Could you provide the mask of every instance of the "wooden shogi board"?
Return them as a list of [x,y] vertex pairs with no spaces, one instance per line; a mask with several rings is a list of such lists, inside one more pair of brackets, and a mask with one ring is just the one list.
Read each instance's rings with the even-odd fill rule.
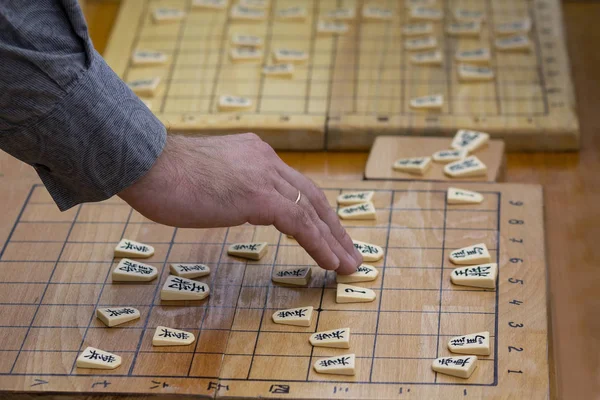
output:
[[438,137],[417,137],[379,136],[374,140],[365,169],[364,178],[370,180],[418,180],[455,182],[457,185],[464,181],[495,182],[503,181],[506,166],[505,163],[504,142],[500,140],[490,140],[486,146],[474,153],[486,166],[488,170],[485,176],[458,179],[449,177],[443,173],[443,169],[446,164],[432,162],[431,168],[423,175],[417,175],[395,170],[392,167],[395,161],[402,158],[429,156],[438,151],[450,148],[452,138]]
[[[267,20],[259,22],[231,21],[228,12],[191,9],[191,0],[125,0],[104,56],[112,67],[125,81],[160,76],[162,81],[155,96],[147,99],[153,112],[174,131],[208,134],[254,131],[276,148],[281,150],[350,149],[368,149],[378,134],[409,135],[452,135],[460,128],[488,131],[495,137],[505,139],[508,150],[568,150],[578,148],[579,132],[568,59],[564,43],[560,0],[438,0],[438,6],[445,11],[444,21],[435,23],[435,34],[445,58],[443,65],[438,67],[412,65],[403,44],[402,27],[409,22],[404,1],[388,0],[272,0]],[[464,84],[458,81],[454,56],[457,50],[483,47],[491,47],[495,79],[489,82]],[[493,25],[530,16],[534,24],[530,35],[534,49],[528,53],[495,52]],[[308,51],[310,60],[297,66],[293,80],[261,76],[262,65],[270,64],[272,51],[281,47]],[[453,21],[452,12],[457,7],[486,11],[486,19],[480,39],[446,37],[444,26]],[[234,34],[253,34],[264,38],[264,60],[252,63],[232,63],[229,57],[230,37]],[[316,24],[325,13],[338,7],[357,7],[357,17],[347,34],[339,36],[316,34]],[[133,67],[129,61],[134,48],[164,51],[169,57],[167,64],[156,67]],[[445,104],[440,112],[415,111],[408,106],[411,98],[438,93],[444,96]],[[253,103],[252,108],[243,112],[218,112],[218,97],[225,94],[249,97]],[[157,25],[151,19],[152,10],[160,6],[177,7],[188,12],[182,21]],[[394,18],[389,21],[364,21],[360,15],[361,6],[368,3],[394,9]],[[303,22],[284,21],[273,17],[277,10],[296,5],[306,6],[309,17]]]
[[[245,226],[203,230],[177,229],[152,223],[118,199],[79,206],[60,214],[42,185],[27,186],[14,182],[7,185],[8,196],[0,224],[0,391],[63,393],[73,399],[86,394],[190,394],[216,397],[393,399],[398,398],[549,398],[549,384],[546,285],[542,191],[539,186],[467,183],[461,186],[483,192],[483,204],[458,207],[445,204],[445,183],[417,182],[347,182],[322,185],[333,207],[340,192],[367,189],[376,190],[377,221],[344,221],[352,238],[383,246],[386,256],[374,265],[381,271],[377,280],[363,284],[378,293],[373,303],[336,304],[334,274],[318,268],[296,242],[270,227]],[[498,290],[490,290],[453,286],[448,278],[453,266],[448,260],[450,250],[484,241],[499,264]],[[492,338],[492,355],[481,358],[473,375],[466,380],[433,373],[431,363],[436,357],[450,355],[445,345],[451,336],[488,330]],[[161,302],[158,295],[172,262],[202,262],[211,266],[211,275],[200,279],[211,286],[210,298],[200,302]],[[112,251],[122,236],[154,245],[156,252],[147,262],[159,269],[159,279],[146,283],[111,283],[110,272],[116,266]],[[88,344],[121,355],[124,364],[114,370],[76,369],[75,358]],[[348,352],[357,353],[357,371],[354,377],[316,374],[311,367],[318,358]],[[312,348],[307,341],[311,332],[349,326],[352,331],[351,350]],[[313,279],[307,288],[281,287],[270,282],[273,269],[302,265],[313,266]],[[151,338],[157,324],[192,331],[199,340],[186,347],[151,347]],[[119,327],[107,328],[95,316],[96,306],[136,306],[141,312],[141,319]],[[275,326],[270,317],[276,309],[312,305],[316,311],[310,327]],[[226,255],[228,243],[253,240],[270,242],[269,252],[261,261],[246,261]]]

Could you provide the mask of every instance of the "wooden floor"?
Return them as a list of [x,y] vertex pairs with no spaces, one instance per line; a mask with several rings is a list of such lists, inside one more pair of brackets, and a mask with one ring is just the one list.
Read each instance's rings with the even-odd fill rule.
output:
[[[553,397],[573,399],[589,399],[600,394],[600,321],[597,314],[600,309],[600,256],[596,249],[596,242],[600,234],[600,103],[600,54],[597,49],[600,32],[597,17],[600,13],[600,2],[569,2],[564,5],[567,45],[570,53],[581,127],[582,144],[580,153],[550,154],[509,154],[506,178],[508,182],[537,183],[544,184],[547,248],[552,316],[553,361],[555,371]],[[281,153],[282,158],[292,166],[314,178],[353,180],[362,178],[368,153]],[[118,7],[118,2],[93,0],[86,3],[86,12],[92,37],[99,51],[103,50]],[[31,177],[31,171],[4,157],[0,161],[0,183],[6,179],[20,179],[22,175]],[[0,203],[11,195],[0,193]]]

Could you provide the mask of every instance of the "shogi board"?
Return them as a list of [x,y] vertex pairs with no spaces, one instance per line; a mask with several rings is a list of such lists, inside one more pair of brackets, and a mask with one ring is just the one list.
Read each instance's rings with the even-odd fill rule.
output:
[[[258,22],[231,21],[227,12],[191,9],[191,0],[124,0],[105,55],[112,68],[126,81],[160,76],[162,81],[155,96],[146,99],[159,118],[174,131],[207,134],[255,131],[277,149],[368,149],[378,134],[417,135],[430,133],[452,135],[460,128],[488,131],[495,137],[505,139],[508,150],[565,150],[578,148],[578,123],[563,35],[560,0],[514,0],[492,1],[438,0],[445,13],[444,21],[435,23],[435,35],[445,59],[440,67],[417,66],[410,64],[410,52],[404,50],[402,29],[409,21],[403,0],[381,0],[367,3],[394,9],[394,17],[389,21],[367,21],[362,19],[360,9],[366,2],[361,0],[271,0],[268,19]],[[488,83],[458,83],[454,55],[457,50],[494,46],[493,25],[525,17],[531,17],[533,50],[527,53],[505,53],[493,51],[492,64],[496,78]],[[444,26],[453,21],[452,12],[456,7],[485,11],[487,20],[480,38],[472,39],[446,37]],[[276,48],[299,49],[309,53],[308,61],[297,66],[293,80],[261,76],[262,65],[272,64],[271,53]],[[234,34],[253,34],[264,38],[264,58],[254,63],[232,63],[229,57],[230,37]],[[316,24],[325,13],[338,7],[358,7],[357,19],[350,23],[350,32],[340,36],[316,34]],[[134,48],[164,51],[169,57],[167,64],[157,67],[133,67],[129,61]],[[244,112],[218,112],[218,97],[225,94],[249,97],[254,105]],[[411,98],[440,93],[446,102],[440,112],[415,111],[408,106]],[[151,19],[152,10],[160,6],[177,7],[188,12],[182,21],[156,25]],[[305,21],[291,22],[273,18],[277,10],[297,5],[307,7],[308,16]]]
[[488,167],[487,176],[467,178],[451,178],[444,174],[443,169],[446,164],[432,162],[431,168],[423,175],[416,175],[394,170],[392,166],[395,161],[401,158],[431,156],[438,151],[450,148],[451,138],[439,137],[412,137],[380,136],[375,139],[365,169],[365,178],[375,180],[426,180],[456,182],[468,181],[495,182],[503,180],[506,167],[505,163],[504,142],[500,140],[490,140],[487,146],[473,153]]
[[[204,230],[177,229],[154,224],[117,199],[79,206],[60,214],[42,186],[11,185],[11,201],[4,204],[0,234],[0,390],[35,392],[62,392],[74,396],[90,393],[192,394],[217,397],[394,399],[399,398],[549,398],[549,383],[546,287],[542,193],[539,186],[466,183],[463,187],[481,191],[486,199],[479,206],[446,206],[444,183],[408,182],[344,182],[322,186],[333,207],[340,192],[363,189],[376,190],[377,221],[344,221],[352,238],[383,246],[386,258],[374,264],[380,271],[378,280],[363,284],[378,293],[373,303],[336,304],[334,274],[318,268],[296,242],[270,227],[243,226]],[[498,291],[453,286],[448,278],[453,266],[447,258],[451,250],[480,242],[486,243],[494,260],[499,262]],[[433,358],[450,355],[445,345],[451,336],[488,330],[492,336],[492,355],[481,358],[473,375],[466,380],[434,373],[431,369]],[[154,245],[156,254],[146,261],[159,269],[159,279],[148,283],[111,283],[110,272],[115,265],[113,249],[122,236]],[[209,299],[193,302],[160,302],[159,291],[168,274],[170,262],[202,262],[211,266],[211,275],[200,279],[211,286]],[[75,357],[88,345],[121,355],[124,364],[111,372],[75,368]],[[357,369],[354,377],[316,374],[311,366],[321,357],[352,352],[357,356]],[[307,339],[312,332],[350,326],[352,331],[351,350],[312,348]],[[312,265],[313,278],[307,289],[273,285],[269,277],[275,268]],[[94,309],[100,306],[134,306],[142,312],[140,320],[109,329],[94,317]],[[158,324],[194,332],[198,342],[185,347],[151,347],[151,339]],[[310,327],[275,325],[270,318],[274,310],[310,305],[316,309]],[[242,241],[268,241],[269,252],[261,261],[246,261],[226,255],[227,244]]]

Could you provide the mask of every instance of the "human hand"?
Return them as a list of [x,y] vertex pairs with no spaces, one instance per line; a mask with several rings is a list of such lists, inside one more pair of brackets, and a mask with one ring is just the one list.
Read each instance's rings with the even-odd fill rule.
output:
[[[322,192],[307,178],[284,163],[270,146],[253,133],[236,135],[192,137],[169,135],[164,150],[148,173],[138,181],[118,195],[144,216],[156,222],[166,225],[189,228],[203,228],[235,226],[247,223],[258,225],[273,225],[284,234],[292,235],[316,262],[324,269],[335,270],[341,274],[352,274],[363,260]],[[295,203],[299,190],[302,195],[299,202]]]

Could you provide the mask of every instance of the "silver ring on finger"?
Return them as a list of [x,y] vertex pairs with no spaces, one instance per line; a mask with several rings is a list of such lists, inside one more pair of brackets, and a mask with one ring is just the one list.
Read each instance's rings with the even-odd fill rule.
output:
[[298,204],[300,202],[301,198],[301,193],[299,190],[297,198],[295,201],[295,204]]

